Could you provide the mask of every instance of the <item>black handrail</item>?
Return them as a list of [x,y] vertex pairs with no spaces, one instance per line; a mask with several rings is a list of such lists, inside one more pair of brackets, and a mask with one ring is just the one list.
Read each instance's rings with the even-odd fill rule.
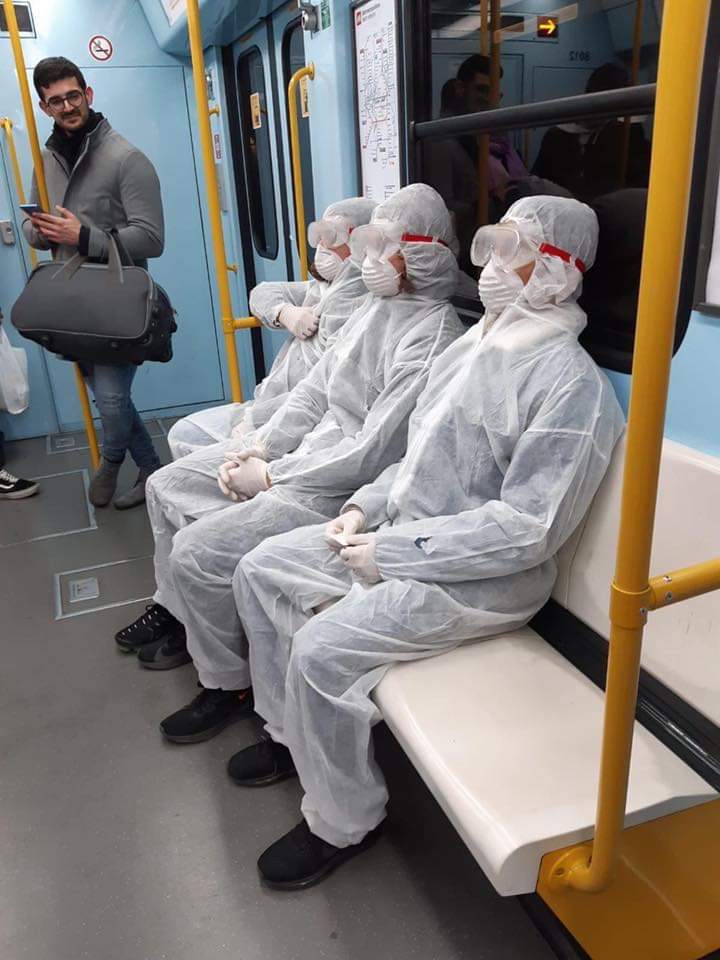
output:
[[593,119],[608,119],[630,115],[650,115],[654,110],[656,84],[646,84],[633,87],[494,109],[482,112],[413,123],[410,129],[411,137],[415,140],[449,138],[468,133],[490,133],[508,130],[534,128],[566,122]]

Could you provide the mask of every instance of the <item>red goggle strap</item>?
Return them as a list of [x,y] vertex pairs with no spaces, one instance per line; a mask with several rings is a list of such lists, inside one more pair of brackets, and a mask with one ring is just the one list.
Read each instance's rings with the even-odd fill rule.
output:
[[426,243],[437,242],[447,247],[449,245],[444,241],[437,237],[404,233],[400,239],[404,242],[428,242]]
[[574,264],[581,273],[585,273],[587,268],[584,262],[578,258],[573,258],[570,253],[562,249],[547,243],[542,243],[539,247],[539,251],[559,258],[565,262]]

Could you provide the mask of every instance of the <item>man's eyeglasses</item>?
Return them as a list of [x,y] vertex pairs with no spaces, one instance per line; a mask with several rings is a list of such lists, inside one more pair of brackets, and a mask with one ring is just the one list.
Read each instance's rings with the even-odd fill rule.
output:
[[74,90],[64,96],[53,96],[46,101],[47,106],[54,112],[62,111],[66,102],[71,107],[76,108],[83,103],[85,96],[84,92],[78,90]]

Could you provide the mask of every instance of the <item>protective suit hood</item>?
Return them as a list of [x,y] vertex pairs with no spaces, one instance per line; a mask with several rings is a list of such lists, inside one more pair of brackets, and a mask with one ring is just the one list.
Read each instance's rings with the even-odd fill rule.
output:
[[[501,222],[511,221],[526,226],[539,241],[570,255],[569,262],[556,255],[544,253],[538,255],[533,273],[516,303],[519,308],[526,304],[530,309],[544,312],[544,308],[552,307],[555,314],[553,321],[578,335],[586,323],[585,314],[575,303],[582,290],[582,271],[574,264],[577,259],[589,270],[594,262],[597,249],[599,230],[597,218],[593,210],[585,204],[573,199],[551,196],[533,196],[520,199],[510,207]],[[558,311],[566,311],[564,318]]]
[[406,273],[413,289],[412,293],[398,295],[403,298],[418,296],[434,300],[446,300],[456,293],[459,282],[459,270],[456,257],[458,246],[451,216],[441,196],[430,186],[418,182],[405,187],[376,207],[371,222],[399,222],[406,233],[437,238],[438,242],[402,242],[401,252],[406,264]]

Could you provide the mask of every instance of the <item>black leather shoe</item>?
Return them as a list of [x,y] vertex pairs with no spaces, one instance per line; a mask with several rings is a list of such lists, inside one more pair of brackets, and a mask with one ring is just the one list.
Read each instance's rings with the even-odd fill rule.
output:
[[204,741],[213,737],[230,724],[251,714],[253,710],[252,690],[238,691],[226,691],[219,689],[204,689],[190,704],[161,721],[160,728],[166,740],[177,743],[191,743]]
[[341,848],[332,845],[312,833],[304,819],[292,830],[269,847],[259,858],[258,867],[263,883],[269,887],[281,890],[295,890],[307,888],[317,883],[344,862],[369,848],[378,838],[382,830],[382,824],[366,835],[360,843]]
[[126,652],[136,652],[145,645],[163,641],[170,632],[179,628],[184,632],[184,626],[165,608],[156,602],[146,606],[145,613],[115,635],[115,642]]
[[187,650],[185,629],[180,624],[178,629],[172,629],[166,638],[155,643],[143,646],[138,652],[138,661],[142,667],[152,670],[169,670],[190,663],[192,659]]
[[251,787],[266,786],[297,775],[290,751],[284,746],[266,738],[233,755],[228,763],[228,775],[238,784]]

